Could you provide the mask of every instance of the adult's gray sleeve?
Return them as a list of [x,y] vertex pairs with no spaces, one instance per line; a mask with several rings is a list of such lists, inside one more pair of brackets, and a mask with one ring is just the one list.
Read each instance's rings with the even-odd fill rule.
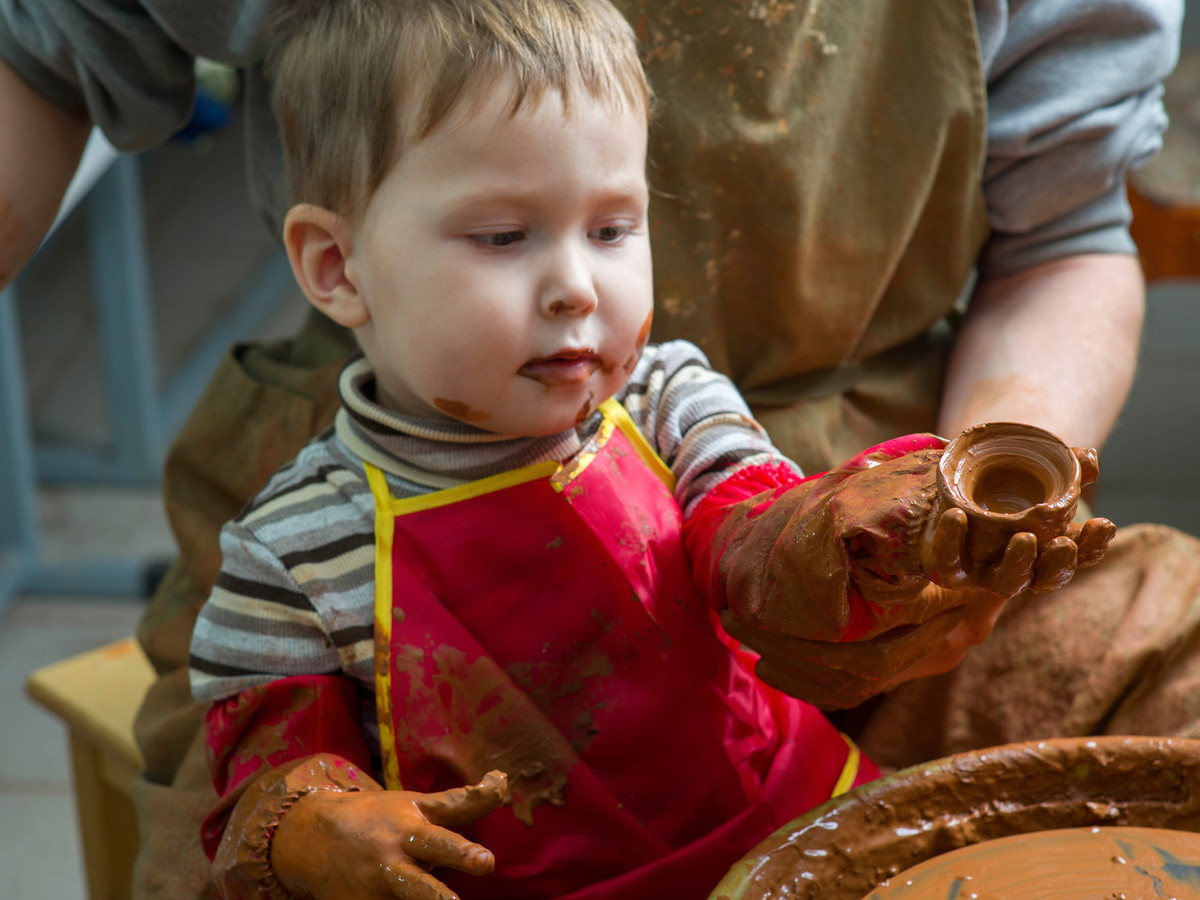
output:
[[1167,122],[1161,99],[1161,82],[1177,62],[1183,10],[1179,0],[977,0],[976,11],[988,93],[988,149],[983,181],[992,233],[978,265],[984,275],[1007,275],[1046,261],[1086,252],[1135,253],[1128,229],[1130,214],[1125,192],[1127,171],[1147,161],[1159,149]]
[[261,58],[263,27],[278,0],[9,0],[0,0],[0,57],[33,87],[61,107],[88,113],[116,147],[127,150],[149,148],[166,140],[188,121],[195,94],[194,59],[200,55],[238,67],[249,65]]

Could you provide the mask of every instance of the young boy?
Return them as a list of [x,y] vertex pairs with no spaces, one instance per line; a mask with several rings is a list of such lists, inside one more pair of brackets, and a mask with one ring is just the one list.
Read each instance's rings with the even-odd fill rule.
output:
[[[778,825],[878,772],[811,706],[765,687],[693,585],[726,602],[726,552],[764,543],[737,530],[799,481],[799,472],[774,449],[734,389],[690,344],[647,346],[652,310],[646,147],[650,98],[629,26],[604,0],[304,0],[279,23],[273,68],[293,200],[283,235],[298,283],[316,308],[356,333],[364,356],[344,369],[337,426],[311,444],[222,532],[223,569],[192,638],[192,688],[198,700],[213,702],[206,726],[220,802],[204,825],[221,896],[376,897],[583,898],[703,897],[737,858]],[[875,634],[900,620],[847,599],[846,585],[830,578],[834,615],[814,633]],[[937,440],[916,438],[846,465],[842,480],[895,455],[921,461],[893,477],[926,486]],[[693,562],[684,553],[683,518],[688,515]],[[911,580],[929,583],[918,560]]]

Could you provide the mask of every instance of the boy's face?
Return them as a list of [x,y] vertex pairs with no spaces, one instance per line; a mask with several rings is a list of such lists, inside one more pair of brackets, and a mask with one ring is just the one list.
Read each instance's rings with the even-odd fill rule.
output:
[[356,333],[377,374],[378,401],[387,408],[421,416],[444,414],[505,435],[547,435],[571,427],[624,385],[648,337],[652,308],[651,250],[647,231],[646,120],[641,110],[616,110],[580,91],[566,113],[558,93],[550,93],[510,117],[505,108],[509,95],[502,85],[478,111],[457,111],[432,134],[410,146],[373,196],[347,258],[347,273],[356,281],[371,318]]

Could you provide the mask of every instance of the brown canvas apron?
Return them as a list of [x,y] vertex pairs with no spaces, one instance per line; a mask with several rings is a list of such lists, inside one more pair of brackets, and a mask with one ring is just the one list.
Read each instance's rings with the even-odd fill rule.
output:
[[649,77],[662,102],[651,136],[652,227],[657,303],[654,339],[688,338],[703,348],[717,368],[731,375],[779,446],[810,472],[824,470],[855,452],[905,432],[933,430],[946,354],[929,330],[953,308],[988,232],[980,179],[985,151],[986,106],[972,2],[968,0],[910,3],[757,2],[708,4],[617,0],[638,32]]

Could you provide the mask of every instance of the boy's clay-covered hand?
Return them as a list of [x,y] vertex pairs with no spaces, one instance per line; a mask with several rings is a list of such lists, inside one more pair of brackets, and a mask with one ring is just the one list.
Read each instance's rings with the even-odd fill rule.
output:
[[[822,475],[766,497],[757,496],[721,511],[722,520],[703,547],[688,543],[702,580],[719,606],[726,606],[748,625],[797,638],[816,641],[862,641],[900,626],[918,624],[983,594],[1008,599],[1027,589],[1053,590],[1067,583],[1078,566],[1100,561],[1116,528],[1105,519],[1094,519],[1081,526],[1063,523],[1063,534],[1041,545],[1030,533],[1005,534],[993,558],[972,556],[971,527],[961,509],[940,507],[936,501],[938,468],[945,444],[931,435],[912,435],[870,449]],[[927,590],[932,582],[947,590]]]
[[283,816],[271,844],[271,864],[281,884],[296,897],[318,900],[375,900],[379,898],[402,898],[406,900],[456,900],[457,895],[428,872],[433,866],[445,866],[476,875],[491,873],[495,863],[491,851],[451,830],[477,820],[497,809],[507,798],[507,777],[500,771],[489,772],[478,784],[431,794],[403,791],[344,792],[318,791],[305,795]]
[[[1101,560],[1116,529],[1107,519],[1093,519],[1081,526],[1063,523],[1062,534],[1042,543],[1026,532],[1006,533],[981,556],[964,511],[938,503],[938,470],[946,442],[931,435],[912,435],[872,448],[819,477],[710,512],[699,510],[689,526],[688,546],[700,586],[723,612],[726,631],[762,655],[757,671],[764,681],[824,707],[848,707],[912,678],[936,674],[954,667],[968,648],[986,638],[1005,601],[1026,590],[1053,590],[1068,582],[1078,567]],[[1083,482],[1095,479],[1094,452],[1071,451],[1077,460],[1090,460]]]

